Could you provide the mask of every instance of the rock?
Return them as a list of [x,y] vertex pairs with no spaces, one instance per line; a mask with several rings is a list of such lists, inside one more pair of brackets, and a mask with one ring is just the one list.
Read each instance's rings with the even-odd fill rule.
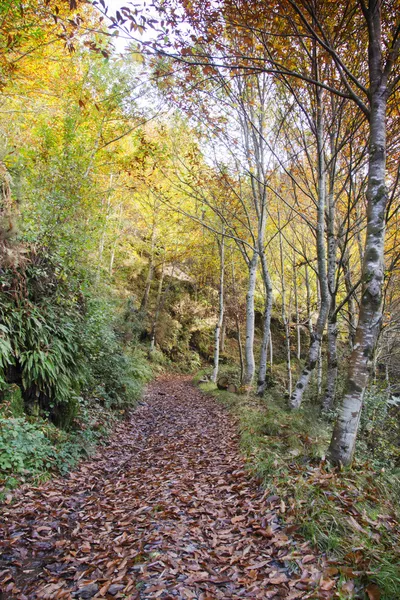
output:
[[114,596],[115,595],[120,591],[122,591],[125,587],[125,585],[119,584],[112,584],[108,589],[108,593]]
[[80,588],[77,592],[73,593],[76,598],[84,599],[84,600],[92,598],[98,592],[99,588],[98,584],[92,583]]
[[218,389],[223,390],[227,390],[228,387],[230,383],[227,377],[220,377],[217,382],[217,385]]

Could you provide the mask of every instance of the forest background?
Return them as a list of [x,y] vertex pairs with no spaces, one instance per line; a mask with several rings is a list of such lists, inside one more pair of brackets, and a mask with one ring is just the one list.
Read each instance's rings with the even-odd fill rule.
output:
[[400,578],[393,555],[398,541],[396,522],[400,458],[398,183],[399,175],[399,29],[396,2],[337,2],[310,2],[243,3],[239,12],[235,3],[171,2],[108,10],[105,4],[30,0],[23,5],[10,1],[1,4],[0,81],[1,304],[0,309],[1,388],[0,461],[3,500],[11,501],[10,489],[27,480],[45,478],[55,470],[65,473],[111,432],[112,424],[139,401],[143,384],[161,369],[199,374],[204,390],[221,396],[239,416],[244,448],[255,470],[286,499],[282,515],[321,547],[350,562],[356,574],[370,572],[390,599],[397,593]]

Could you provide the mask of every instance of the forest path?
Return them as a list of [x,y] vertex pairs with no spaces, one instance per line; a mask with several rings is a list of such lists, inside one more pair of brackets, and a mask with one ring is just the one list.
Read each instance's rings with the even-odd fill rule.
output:
[[284,598],[293,600],[301,598],[331,598],[334,592],[328,579],[321,579],[321,569],[306,544],[297,543],[281,529],[277,512],[280,501],[261,488],[258,482],[248,474],[238,448],[238,440],[234,423],[223,407],[194,387],[187,377],[162,377],[149,386],[144,400],[128,422],[119,425],[111,442],[67,478],[58,478],[35,488],[28,488],[19,492],[15,504],[4,507],[0,518],[2,558],[0,564],[0,588],[3,592],[1,599],[67,599],[72,598],[187,599]]

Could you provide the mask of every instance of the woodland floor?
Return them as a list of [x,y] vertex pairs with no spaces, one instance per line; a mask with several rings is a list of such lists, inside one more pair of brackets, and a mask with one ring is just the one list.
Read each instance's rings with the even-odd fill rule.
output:
[[281,502],[248,473],[244,460],[239,451],[235,423],[223,407],[194,387],[187,377],[163,377],[149,386],[144,400],[128,421],[118,426],[110,443],[66,478],[57,478],[37,487],[26,487],[17,492],[12,503],[2,508],[0,519],[0,579],[1,599],[117,598],[152,599],[287,598],[331,598],[335,595],[334,580],[329,578],[330,567],[314,556],[307,543],[292,538],[280,525]]

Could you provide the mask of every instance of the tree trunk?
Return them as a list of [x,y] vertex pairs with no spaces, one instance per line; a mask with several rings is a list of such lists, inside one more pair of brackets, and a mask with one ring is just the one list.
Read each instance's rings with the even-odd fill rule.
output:
[[214,366],[211,380],[215,383],[217,380],[219,368],[220,342],[221,332],[224,316],[224,274],[225,270],[224,251],[224,236],[223,234],[221,240],[218,240],[219,253],[220,257],[220,273],[219,296],[219,312],[217,324],[215,330],[214,360]]
[[273,359],[273,343],[271,330],[270,328],[269,341],[269,359],[270,363],[271,373],[272,375]]
[[337,348],[337,337],[338,333],[337,326],[337,318],[335,311],[336,306],[331,304],[330,313],[328,317],[328,354],[327,377],[325,395],[322,404],[322,408],[325,410],[330,410],[333,406],[336,394],[336,390],[338,371]]
[[[109,217],[111,202],[111,197],[112,189],[111,189],[113,178],[113,174],[110,174],[109,188],[107,196],[106,213],[104,219],[101,236],[99,241],[98,262],[96,277],[96,284],[100,283],[103,258],[104,249],[107,230],[107,224]],[[104,199],[102,199],[102,210],[104,206]]]
[[309,275],[308,266],[306,263],[305,268],[305,274],[306,294],[307,316],[307,323],[310,336],[310,346],[313,333],[313,327],[311,307],[311,292]]
[[[280,212],[278,210],[278,225],[279,247],[281,290],[281,312],[282,322],[284,326],[285,336],[286,363],[288,378],[288,392],[290,396],[292,392],[292,382],[291,359],[290,336],[290,324],[289,322],[290,316],[288,318],[286,304],[286,285],[285,281],[283,244],[281,226]],[[290,306],[289,308],[289,315],[290,315]]]
[[295,259],[295,256],[293,259],[293,279],[294,295],[295,305],[296,327],[296,357],[300,362],[301,356],[301,336],[300,317],[299,312],[298,293],[297,270]]
[[150,252],[148,273],[147,275],[144,293],[141,301],[140,308],[140,312],[145,312],[147,308],[148,301],[152,283],[154,274],[154,255],[155,251],[156,229],[155,222],[153,222],[152,232],[151,237],[151,245]]
[[323,372],[322,351],[322,346],[320,343],[318,350],[317,371],[317,399],[319,400],[322,394],[322,386]]
[[[242,343],[240,322],[238,308],[235,311],[235,320],[237,332],[237,339],[239,355],[240,365],[240,381],[242,385],[244,374],[244,360]],[[232,275],[232,287],[233,297],[237,300],[236,282],[235,271],[235,266],[233,256],[233,250],[231,257]]]
[[311,375],[317,364],[320,346],[328,315],[329,307],[329,292],[327,280],[325,239],[325,196],[326,192],[325,185],[325,168],[323,136],[323,118],[321,96],[321,90],[317,90],[317,129],[318,167],[318,209],[317,242],[318,275],[320,286],[320,290],[321,300],[317,322],[311,338],[311,343],[308,358],[294,389],[289,401],[289,407],[293,409],[299,408],[301,404],[305,390],[309,383]]
[[245,371],[244,362],[243,349],[242,345],[241,330],[239,316],[236,312],[235,317],[235,318],[237,333],[237,339],[239,355],[240,365],[240,382],[242,383],[244,375],[244,369]]
[[354,348],[355,336],[357,325],[357,320],[356,315],[354,293],[352,293],[353,284],[351,276],[350,263],[349,251],[347,249],[344,255],[343,260],[343,269],[346,292],[349,297],[348,302],[348,319],[349,341],[349,345],[351,350]]
[[156,303],[156,308],[153,320],[151,332],[150,352],[154,352],[156,341],[156,337],[157,325],[162,302],[162,291],[164,279],[164,262],[163,260],[161,274],[158,287]]
[[382,293],[384,277],[384,261],[385,217],[388,198],[385,179],[386,161],[386,128],[387,88],[382,82],[382,51],[380,2],[371,0],[368,11],[369,23],[370,121],[369,154],[367,198],[367,226],[362,274],[363,278],[359,319],[355,339],[355,344],[350,360],[346,391],[334,429],[330,447],[330,457],[334,463],[347,465],[352,462],[364,396],[369,377],[369,368],[382,322]]
[[220,351],[222,354],[225,350],[226,332],[226,321],[225,314],[224,316],[221,328],[220,343]]
[[334,189],[336,165],[335,152],[333,134],[331,135],[331,166],[329,174],[329,193],[327,223],[328,239],[328,282],[330,301],[328,320],[328,341],[327,364],[327,379],[325,392],[321,407],[325,410],[330,410],[333,406],[336,394],[336,389],[338,370],[337,347],[337,336],[336,293],[337,289],[336,282],[336,264],[338,241],[335,232],[335,225],[336,209],[334,195]]
[[263,335],[260,353],[260,361],[257,388],[257,394],[262,397],[266,389],[267,371],[267,361],[268,347],[270,335],[270,328],[272,308],[273,296],[272,284],[264,249],[263,246],[260,250],[260,255],[265,295],[265,301],[263,323]]
[[109,268],[109,272],[110,278],[113,274],[113,271],[117,242],[121,232],[122,216],[122,201],[119,206],[118,217],[117,226],[117,230],[112,246],[110,258]]
[[252,258],[248,264],[249,272],[248,291],[246,297],[246,328],[245,351],[245,357],[246,363],[245,368],[245,372],[243,380],[243,385],[250,386],[253,380],[255,370],[254,347],[255,312],[254,307],[254,299],[256,282],[258,259],[258,252],[254,251]]

